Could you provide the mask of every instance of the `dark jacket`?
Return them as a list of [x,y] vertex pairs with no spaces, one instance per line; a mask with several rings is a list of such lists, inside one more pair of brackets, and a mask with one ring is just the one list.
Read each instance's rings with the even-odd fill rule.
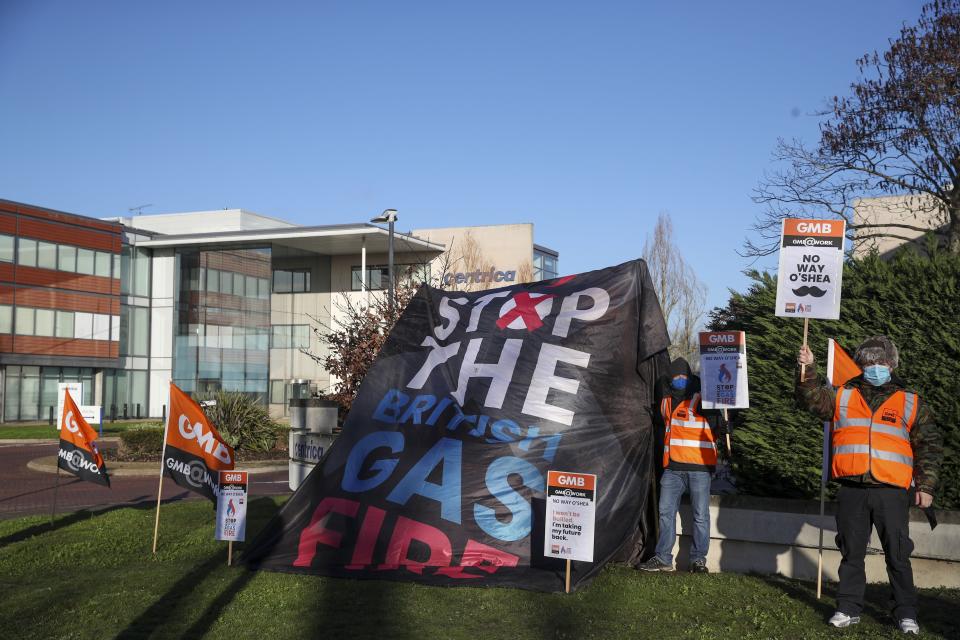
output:
[[[939,470],[943,455],[943,440],[933,414],[928,405],[919,397],[916,420],[910,434],[914,460],[914,482],[918,490],[933,495],[938,483]],[[796,398],[800,407],[805,409],[824,421],[831,421],[835,413],[836,389],[819,380],[815,364],[806,367],[804,379],[800,381],[799,368],[796,379]],[[894,393],[899,390],[907,390],[902,381],[894,373],[885,385],[873,386],[860,376],[849,381],[845,386],[859,391],[873,412]],[[846,484],[881,484],[868,473],[855,478],[845,478],[839,482]]]
[[[659,378],[656,385],[655,404],[654,408],[655,424],[660,430],[661,440],[665,434],[666,425],[660,410],[661,400],[669,395],[672,399],[672,403],[674,408],[681,402],[690,398],[701,390],[700,378],[693,374],[688,363],[682,358],[677,358],[671,364],[668,372]],[[722,437],[727,432],[728,426],[720,410],[707,410],[697,407],[697,412],[705,418],[714,434],[718,447]],[[716,468],[713,466],[682,463],[670,460],[666,468],[676,471],[707,471],[712,473]],[[686,388],[682,390],[677,390],[672,387],[671,382],[674,376],[680,374],[686,375],[688,380]]]

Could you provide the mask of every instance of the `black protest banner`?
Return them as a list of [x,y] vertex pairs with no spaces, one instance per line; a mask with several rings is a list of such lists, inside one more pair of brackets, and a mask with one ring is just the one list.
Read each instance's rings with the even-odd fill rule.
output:
[[597,497],[595,563],[574,563],[573,585],[585,583],[607,562],[634,542],[639,527],[652,531],[648,508],[654,470],[652,452],[655,440],[649,411],[654,380],[666,361],[667,333],[645,263],[636,260],[616,267],[559,279],[478,292],[451,292],[423,287],[408,306],[363,383],[341,435],[307,479],[246,551],[244,561],[253,568],[349,577],[407,579],[436,585],[500,585],[546,590],[563,590],[565,562],[543,556],[545,479],[550,468],[598,475],[602,490]]

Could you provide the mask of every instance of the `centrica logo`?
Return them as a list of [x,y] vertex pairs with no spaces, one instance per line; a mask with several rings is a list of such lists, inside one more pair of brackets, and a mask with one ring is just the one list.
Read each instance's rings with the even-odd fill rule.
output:
[[446,273],[443,277],[443,281],[445,285],[458,284],[470,284],[492,282],[514,282],[516,279],[516,270],[501,271],[493,267],[489,271],[457,272]]

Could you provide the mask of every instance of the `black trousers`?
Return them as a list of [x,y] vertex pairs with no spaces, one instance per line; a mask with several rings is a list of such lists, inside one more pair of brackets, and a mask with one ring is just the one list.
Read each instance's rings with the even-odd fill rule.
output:
[[898,619],[908,618],[917,619],[917,601],[910,558],[914,547],[909,537],[909,509],[912,492],[892,486],[842,485],[838,494],[838,509],[836,517],[838,532],[836,541],[842,555],[839,571],[839,584],[837,592],[837,610],[852,616],[860,615],[863,605],[866,582],[865,567],[866,550],[872,527],[875,526],[885,555],[888,578],[892,588],[893,614]]

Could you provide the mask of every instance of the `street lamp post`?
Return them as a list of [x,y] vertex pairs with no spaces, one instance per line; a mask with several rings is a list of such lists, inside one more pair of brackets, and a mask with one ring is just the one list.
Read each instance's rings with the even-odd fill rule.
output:
[[[394,311],[394,228],[395,221],[399,218],[395,209],[385,209],[381,215],[371,220],[371,222],[378,223],[388,223],[388,307],[392,319]],[[363,273],[363,278],[367,277],[367,273]]]

